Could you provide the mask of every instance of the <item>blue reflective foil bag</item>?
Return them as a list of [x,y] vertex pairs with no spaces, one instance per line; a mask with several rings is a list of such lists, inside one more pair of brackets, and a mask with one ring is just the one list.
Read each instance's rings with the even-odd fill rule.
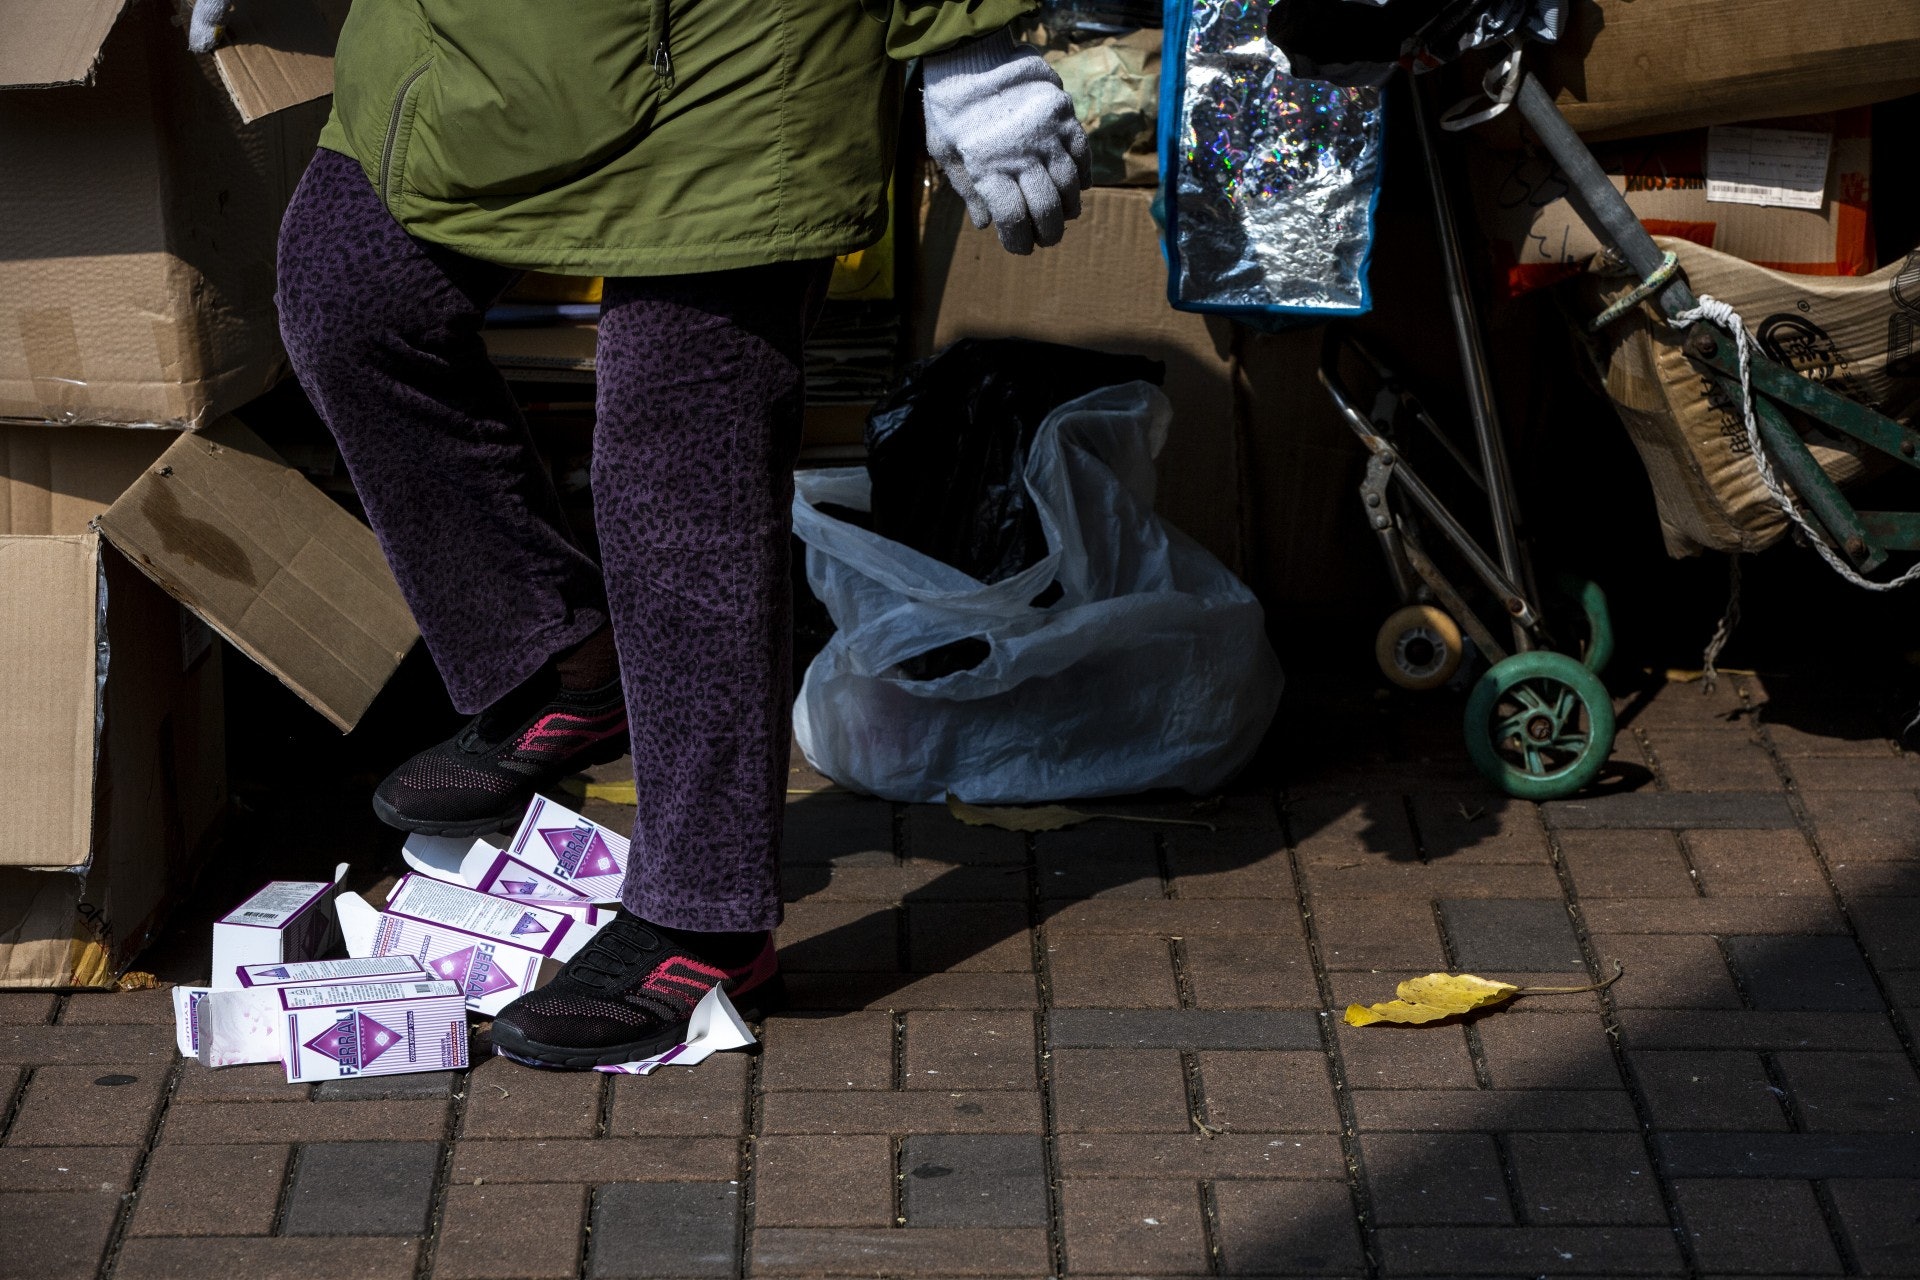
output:
[[1366,313],[1371,305],[1367,277],[1381,167],[1383,134],[1382,89],[1341,87],[1288,75],[1286,57],[1266,38],[1267,0],[1165,0],[1165,38],[1159,119],[1159,146],[1170,301],[1176,309],[1225,314],[1274,326]]

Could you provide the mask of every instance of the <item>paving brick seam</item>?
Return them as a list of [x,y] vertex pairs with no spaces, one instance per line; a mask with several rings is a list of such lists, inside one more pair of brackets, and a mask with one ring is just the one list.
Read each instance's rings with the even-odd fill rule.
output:
[[[130,1191],[122,1196],[116,1217],[102,1253],[98,1274],[104,1280],[111,1280],[138,1204],[161,1128],[178,1088],[184,1069],[184,1060],[177,1057],[169,1064],[167,1081],[152,1115],[129,1181]],[[60,1012],[64,1011],[66,997],[61,1003]]]
[[1876,995],[1911,1065],[1920,1071],[1920,1047],[1899,1003],[1894,997],[1874,953],[1862,939],[1849,902],[1834,876],[1832,866],[1799,790],[1791,781],[1790,773],[1780,755],[1764,717],[1758,722],[1758,731],[1768,755],[1787,782],[1787,799],[1798,828],[1814,859],[1849,937],[1860,955],[1873,982]]
[[1296,836],[1288,811],[1289,805],[1278,792],[1271,800],[1284,842],[1285,854],[1294,887],[1295,909],[1301,921],[1322,1010],[1318,1020],[1322,1052],[1328,1064],[1341,1125],[1340,1142],[1346,1170],[1347,1190],[1360,1240],[1366,1280],[1376,1280],[1380,1273],[1371,1192],[1358,1139],[1359,1127],[1352,1092],[1330,1011],[1335,1008],[1330,972],[1326,966],[1306,878],[1302,874]]
[[[1610,987],[1596,992],[1601,1011],[1602,1025],[1618,1077],[1622,1082],[1634,1114],[1645,1157],[1666,1218],[1667,1227],[1691,1275],[1698,1273],[1682,1221],[1670,1177],[1662,1166],[1660,1154],[1646,1136],[1654,1131],[1651,1108],[1630,1067],[1620,1032],[1620,1024]],[[1586,962],[1590,982],[1604,980],[1603,959],[1596,950],[1581,907],[1579,894],[1555,828],[1543,815],[1547,844],[1579,946]],[[1656,772],[1656,785],[1666,785]]]
[[1037,994],[1034,1037],[1035,1073],[1039,1097],[1043,1162],[1046,1178],[1046,1242],[1052,1275],[1065,1276],[1067,1266],[1060,1161],[1058,1153],[1049,1011],[1052,1004],[1052,979],[1046,911],[1042,893],[1036,840],[1030,835],[1026,837],[1029,932]]

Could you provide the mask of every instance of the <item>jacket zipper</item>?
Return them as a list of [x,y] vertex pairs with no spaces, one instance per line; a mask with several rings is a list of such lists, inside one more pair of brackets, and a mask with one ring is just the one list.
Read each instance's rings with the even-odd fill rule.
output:
[[654,16],[655,50],[652,62],[653,69],[668,89],[672,89],[674,76],[671,56],[668,25],[670,6],[670,0],[654,0]]
[[390,202],[391,172],[392,159],[403,114],[410,92],[415,84],[433,64],[430,57],[411,71],[403,80],[396,94],[383,147],[380,168],[380,195],[383,203]]

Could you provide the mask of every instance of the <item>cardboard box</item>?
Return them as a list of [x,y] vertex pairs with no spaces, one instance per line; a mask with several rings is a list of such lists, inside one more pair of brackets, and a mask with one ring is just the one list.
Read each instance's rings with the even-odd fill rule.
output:
[[243,979],[243,969],[285,968],[287,963],[319,960],[339,943],[338,925],[330,900],[348,867],[341,863],[334,882],[271,881],[214,922],[210,984],[215,990],[248,985]]
[[[336,984],[352,981],[428,978],[424,970],[407,957],[308,961],[286,964],[242,966],[238,969],[239,987],[220,990],[210,987],[176,986],[171,992],[175,1015],[176,1045],[183,1057],[195,1058],[210,1067],[274,1061],[280,1057],[281,1023],[277,987],[299,984]],[[217,1039],[204,1033],[217,1024],[223,1033]]]
[[127,965],[195,874],[226,802],[219,634],[273,672],[338,727],[351,728],[418,636],[371,533],[298,475],[238,423],[228,419],[198,434],[49,427],[0,427],[0,706],[7,707],[8,732],[0,737],[0,820],[11,837],[0,848],[0,987],[105,986]]
[[384,909],[378,910],[351,894],[338,902],[348,952],[355,957],[408,955],[421,963],[435,978],[459,983],[470,1009],[489,1016],[547,979],[551,967],[571,957],[597,930],[596,924],[543,904],[499,898],[413,872],[397,883]]
[[[1869,274],[1875,266],[1870,214],[1871,170],[1870,111],[1858,109],[1824,115],[1752,122],[1757,128],[1822,134],[1832,139],[1823,198],[1817,208],[1767,207],[1708,199],[1709,129],[1595,146],[1594,154],[1650,233],[1682,239],[1776,270],[1808,275],[1855,276]],[[1475,204],[1508,297],[1578,276],[1602,245],[1568,201],[1566,177],[1538,146],[1516,149],[1472,145],[1469,152]]]
[[1802,115],[1866,105],[1920,91],[1920,5],[1904,0],[1576,0],[1569,8],[1568,28],[1558,47],[1529,52],[1530,64],[1556,93],[1560,108],[1576,129],[1593,139],[1640,136],[1770,116]]
[[1175,407],[1172,433],[1161,459],[1157,511],[1235,570],[1242,569],[1240,509],[1228,324],[1220,319],[1173,311],[1166,300],[1166,270],[1157,226],[1151,217],[1152,190],[1101,187],[1083,193],[1083,211],[1058,246],[1022,258],[1005,252],[992,230],[973,230],[958,199],[943,187],[927,201],[921,236],[914,350],[923,356],[961,337],[1024,337],[1150,357],[1168,363],[1165,391]]
[[[1645,304],[1589,341],[1607,393],[1647,468],[1668,552],[1678,558],[1708,550],[1753,553],[1784,537],[1788,524],[1757,475],[1739,408],[1685,358],[1680,334]],[[1732,305],[1763,350],[1779,364],[1908,423],[1920,412],[1920,364],[1913,339],[1920,322],[1920,301],[1912,293],[1920,275],[1920,255],[1861,279],[1795,276],[1774,272],[1684,241],[1660,240],[1661,247],[1675,251],[1692,289]],[[1815,431],[1805,433],[1813,457],[1837,483],[1845,485],[1892,461],[1847,438]],[[1595,278],[1585,295],[1596,312],[1631,286],[1617,278]]]
[[272,301],[279,218],[314,148],[331,89],[332,27],[310,0],[237,5],[235,41],[213,57],[194,57],[168,0],[0,0],[0,309],[0,420],[201,427],[269,388],[286,370]]

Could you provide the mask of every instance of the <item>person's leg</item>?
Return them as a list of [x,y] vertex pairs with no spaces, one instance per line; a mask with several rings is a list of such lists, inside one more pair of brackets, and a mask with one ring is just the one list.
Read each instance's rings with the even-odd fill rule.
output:
[[701,276],[608,282],[600,338],[598,415],[593,471],[596,518],[631,720],[638,803],[624,906],[657,925],[700,931],[768,931],[780,920],[777,859],[787,778],[791,712],[789,555],[793,485],[804,411],[803,341],[831,264],[797,263]]
[[693,276],[607,282],[598,356],[599,405],[593,471],[596,519],[632,728],[638,806],[622,912],[555,981],[508,1007],[494,1023],[494,1046],[514,1057],[568,1067],[627,1060],[675,1043],[696,1000],[721,981],[751,1015],[779,999],[770,931],[779,921],[778,856],[790,743],[790,513],[804,404],[802,340],[825,289],[831,263],[813,262]]
[[375,809],[394,826],[449,833],[490,829],[510,820],[536,787],[620,746],[626,734],[599,570],[571,539],[555,493],[510,391],[487,357],[479,332],[485,310],[516,273],[412,238],[386,211],[355,160],[323,150],[316,154],[285,216],[280,243],[278,301],[284,340],[301,383],[335,438],[363,505],[457,709],[479,717],[461,735],[408,761],[375,794]]
[[302,180],[281,228],[278,301],[284,340],[300,382],[334,435],[368,516],[458,710],[479,713],[524,682],[555,652],[583,640],[605,620],[598,569],[570,538],[558,501],[509,388],[488,359],[479,332],[485,311],[516,273],[416,240],[389,215],[355,160],[321,150]]

